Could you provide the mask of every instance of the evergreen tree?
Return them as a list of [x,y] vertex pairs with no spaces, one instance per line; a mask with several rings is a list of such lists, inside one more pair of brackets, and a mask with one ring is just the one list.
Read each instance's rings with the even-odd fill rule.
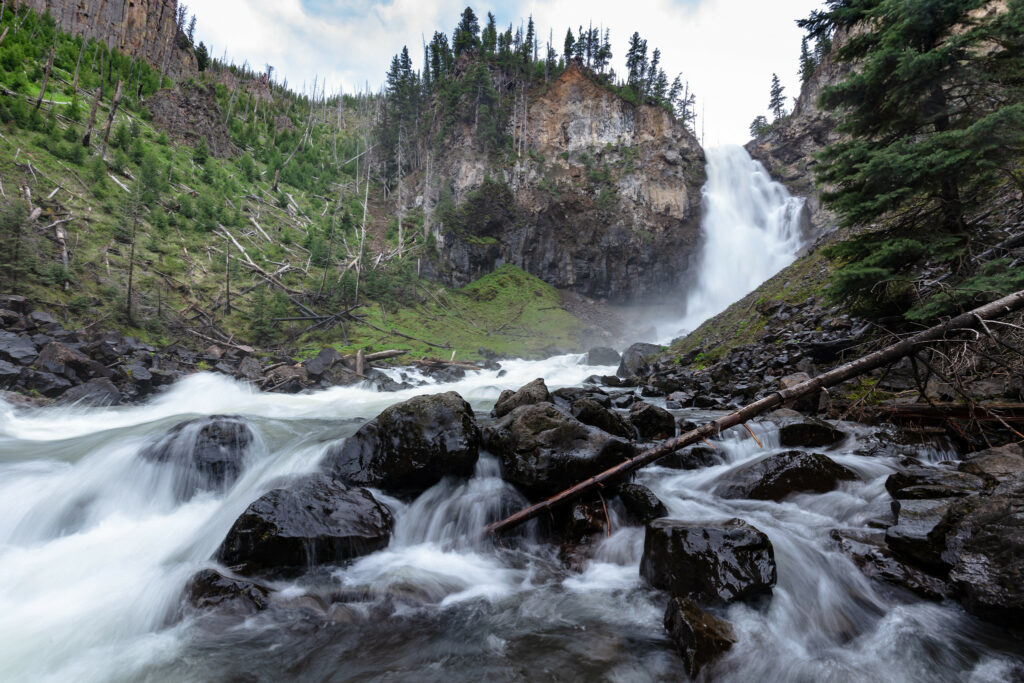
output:
[[205,71],[209,63],[209,55],[206,47],[204,43],[201,41],[195,51],[198,71],[201,72]]
[[808,43],[808,38],[806,35],[801,38],[800,63],[800,70],[802,83],[806,83],[810,78],[817,65],[816,61],[810,50]]
[[185,31],[189,44],[194,44],[194,37],[196,26],[197,21],[195,15],[193,14],[190,19],[189,24],[186,31]]
[[777,121],[785,115],[785,105],[784,88],[781,84],[777,74],[773,73],[771,83],[769,109],[772,113],[775,120]]
[[627,85],[631,86],[638,95],[643,95],[647,63],[647,44],[646,40],[641,39],[638,32],[634,32],[629,40],[629,48],[626,55]]
[[495,53],[497,42],[496,19],[492,12],[488,12],[487,19],[487,23],[481,35],[481,48],[485,57],[492,57]]
[[764,115],[759,115],[751,122],[749,130],[751,136],[756,138],[769,130],[771,126]]
[[455,58],[457,58],[463,54],[479,47],[480,43],[479,36],[480,30],[478,20],[474,12],[470,7],[466,7],[461,16],[460,21],[453,34],[452,44]]
[[568,28],[564,42],[563,56],[566,64],[573,58],[574,52],[575,40],[571,28]]

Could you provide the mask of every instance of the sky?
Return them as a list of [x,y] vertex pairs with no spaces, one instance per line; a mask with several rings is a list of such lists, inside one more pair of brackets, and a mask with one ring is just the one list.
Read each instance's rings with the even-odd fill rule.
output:
[[[794,22],[822,4],[821,0],[567,0],[541,3],[525,0],[499,0],[490,4],[470,3],[483,26],[488,10],[495,13],[499,30],[513,22],[513,31],[532,13],[543,46],[553,29],[554,48],[560,53],[567,28],[591,24],[611,28],[614,69],[622,75],[628,38],[635,30],[648,42],[649,55],[658,46],[669,81],[679,72],[697,96],[696,132],[706,146],[747,142],[750,122],[759,114],[767,114],[771,76],[777,73],[790,99],[799,93],[798,61],[801,31]],[[439,29],[451,35],[467,0],[389,0],[383,3],[354,0],[185,0],[189,12],[197,16],[196,42],[204,41],[214,56],[262,70],[268,64],[275,66],[275,80],[286,80],[292,89],[310,91],[315,78],[327,81],[327,93],[379,90],[392,56],[407,44],[417,69],[422,68],[422,42]]]

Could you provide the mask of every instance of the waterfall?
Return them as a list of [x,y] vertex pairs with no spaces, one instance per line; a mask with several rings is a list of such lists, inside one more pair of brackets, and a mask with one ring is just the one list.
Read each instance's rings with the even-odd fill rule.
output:
[[739,146],[722,146],[706,150],[708,179],[703,189],[703,245],[696,282],[687,296],[684,315],[668,332],[674,337],[682,330],[691,331],[747,294],[794,260],[802,242],[801,220],[804,200],[790,195],[783,185],[771,179],[764,167]]

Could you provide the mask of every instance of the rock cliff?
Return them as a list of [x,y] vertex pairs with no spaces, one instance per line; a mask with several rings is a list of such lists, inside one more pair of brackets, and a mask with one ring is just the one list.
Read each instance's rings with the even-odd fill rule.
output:
[[[435,221],[433,228],[437,247],[434,276],[450,284],[462,285],[508,261],[556,286],[594,297],[616,301],[664,299],[679,295],[679,287],[699,248],[701,190],[705,177],[703,152],[695,138],[669,112],[657,106],[633,105],[607,89],[573,63],[556,80],[527,94],[526,122],[515,125],[515,148],[522,151],[509,160],[498,161],[479,152],[470,128],[457,131],[442,157],[436,161],[437,175],[426,200],[435,203],[446,182],[465,219],[457,226]],[[509,205],[499,200],[506,193]]]
[[197,70],[195,58],[191,51],[179,48],[175,12],[178,0],[22,0],[24,4],[41,13],[49,11],[60,27],[71,33],[104,40],[109,46],[145,60],[168,76],[176,80],[193,76]]

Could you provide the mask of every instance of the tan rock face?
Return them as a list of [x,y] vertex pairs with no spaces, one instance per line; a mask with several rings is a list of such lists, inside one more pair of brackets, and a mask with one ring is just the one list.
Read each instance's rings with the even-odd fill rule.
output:
[[469,235],[434,225],[439,252],[436,277],[459,286],[493,269],[500,262],[512,262],[555,286],[568,288],[585,295],[617,301],[668,299],[679,296],[680,288],[698,251],[702,185],[705,177],[703,152],[695,138],[662,107],[632,105],[596,82],[592,76],[572,64],[558,79],[527,94],[526,126],[518,119],[510,128],[518,154],[510,161],[486,157],[474,146],[472,129],[460,129],[435,167],[438,171],[429,199],[435,201],[442,182],[446,182],[459,202],[489,177],[507,183],[514,197],[514,219],[497,231],[490,231],[484,244],[468,225]]
[[23,0],[23,2],[39,13],[49,11],[60,27],[71,33],[104,40],[108,45],[145,60],[173,79],[186,78],[195,74],[197,69],[195,59],[190,51],[181,49],[176,44],[177,29],[175,23],[175,0]]

